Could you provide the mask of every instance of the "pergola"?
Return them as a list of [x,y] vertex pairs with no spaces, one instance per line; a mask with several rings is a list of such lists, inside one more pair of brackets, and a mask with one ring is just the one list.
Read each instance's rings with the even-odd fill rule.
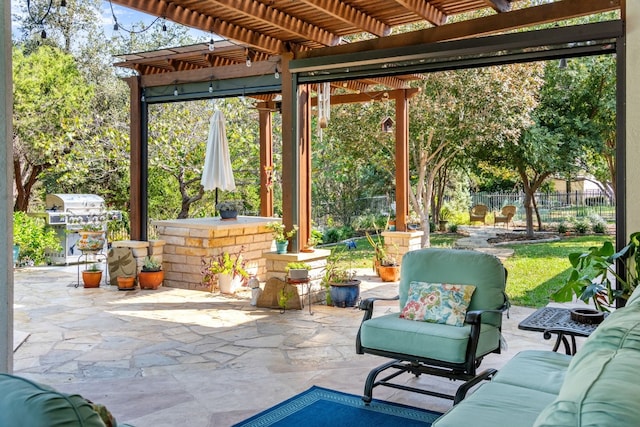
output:
[[[260,90],[246,88],[244,93],[260,96],[281,92],[280,106],[283,116],[283,219],[286,225],[300,224],[300,241],[307,236],[310,204],[308,187],[309,161],[310,84],[318,82],[348,82],[347,86],[356,89],[361,82],[376,82],[398,91],[404,90],[402,77],[439,70],[603,53],[616,53],[618,62],[617,143],[617,245],[626,240],[627,230],[640,230],[640,169],[624,166],[640,163],[640,82],[636,77],[640,64],[640,2],[623,0],[563,0],[527,7],[518,1],[502,0],[114,0],[111,2],[219,35],[243,47],[224,57],[224,44],[212,52],[202,46],[195,52],[168,52],[161,65],[139,58],[136,78],[130,78],[132,103],[131,138],[132,162],[145,166],[146,110],[147,102],[158,101],[178,84],[182,94],[195,93],[206,94],[215,83],[222,90],[230,80],[235,84],[256,77],[256,71],[265,76]],[[11,257],[12,169],[11,10],[10,1],[2,2],[0,70],[4,75],[0,87],[2,140],[5,177],[0,183],[0,200],[5,226],[0,228],[0,240],[5,242],[0,260],[0,273],[6,286],[0,286],[0,371],[12,371],[13,311],[13,273]],[[397,123],[396,138],[398,217],[400,228],[404,225],[407,204],[408,184],[402,162],[406,161],[407,123]],[[131,193],[134,238],[141,238],[146,225],[145,168],[132,168]],[[619,9],[621,20],[569,29],[560,25],[564,19]],[[393,34],[395,26],[427,22],[428,28],[401,34]],[[480,19],[449,23],[457,14],[474,10],[482,11]],[[546,31],[523,33],[519,30],[556,22]],[[278,87],[269,87],[269,74],[274,79],[276,67],[280,75]],[[362,41],[347,43],[342,37],[361,34]],[[248,55],[253,62],[250,75],[245,64]],[[266,96],[261,99],[269,106],[275,100]],[[396,102],[396,109],[406,108],[406,103]]]
[[[255,0],[160,1],[111,0],[115,3],[231,39],[226,41],[197,45],[146,53],[123,55],[117,66],[133,69],[137,75],[128,79],[131,90],[131,163],[131,200],[132,238],[146,241],[146,186],[147,108],[149,104],[238,95],[253,96],[259,98],[261,157],[261,171],[272,168],[271,111],[281,109],[283,124],[283,221],[288,229],[297,224],[300,229],[291,249],[298,251],[309,236],[311,225],[311,139],[310,124],[313,84],[330,81],[334,88],[348,93],[332,98],[332,103],[363,101],[382,94],[395,101],[396,113],[396,230],[405,231],[409,208],[408,149],[408,99],[413,92],[408,89],[408,82],[429,71],[612,52],[616,51],[615,40],[623,34],[622,23],[587,27],[579,31],[561,28],[524,34],[511,31],[621,8],[618,0],[571,0],[512,10],[519,2],[508,0],[350,0],[259,1]],[[267,178],[261,173],[261,215],[272,216],[273,208]],[[461,12],[481,11],[484,17],[452,23],[446,23]],[[419,23],[427,29],[392,35],[395,26]],[[386,88],[380,93],[363,95],[376,84]],[[347,43],[342,37],[358,35],[363,41]]]

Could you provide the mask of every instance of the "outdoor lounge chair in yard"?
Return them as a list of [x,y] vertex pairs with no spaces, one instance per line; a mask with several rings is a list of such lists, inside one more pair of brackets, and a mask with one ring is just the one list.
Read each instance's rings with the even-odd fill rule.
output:
[[[363,399],[367,404],[371,401],[374,387],[381,385],[454,400],[454,404],[462,400],[469,389],[483,380],[489,379],[497,372],[493,368],[477,373],[483,357],[490,353],[500,353],[502,315],[509,305],[505,292],[507,273],[499,259],[492,255],[470,250],[427,248],[406,253],[403,258],[398,298],[401,312],[373,317],[375,297],[361,302],[360,308],[366,311],[356,339],[356,350],[358,354],[372,354],[392,359],[369,372],[366,380]],[[422,374],[434,375],[464,382],[457,390],[454,396],[391,382],[396,377],[405,372],[418,376]],[[380,374],[390,369],[388,375],[381,379],[377,379]]]
[[505,223],[508,230],[509,224],[512,220],[515,215],[517,210],[516,206],[511,205],[507,205],[502,208],[500,213],[496,213],[494,216],[494,228],[497,223]]
[[473,206],[471,210],[469,211],[470,217],[470,222],[472,223],[478,221],[480,221],[484,223],[482,224],[486,224],[486,215],[488,211],[489,210],[487,206],[483,204],[478,204]]

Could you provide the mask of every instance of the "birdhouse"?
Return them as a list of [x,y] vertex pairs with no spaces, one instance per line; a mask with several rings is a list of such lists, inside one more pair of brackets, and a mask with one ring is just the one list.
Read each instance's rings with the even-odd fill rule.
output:
[[390,117],[386,117],[381,123],[381,128],[382,132],[389,133],[391,133],[393,130],[394,121]]

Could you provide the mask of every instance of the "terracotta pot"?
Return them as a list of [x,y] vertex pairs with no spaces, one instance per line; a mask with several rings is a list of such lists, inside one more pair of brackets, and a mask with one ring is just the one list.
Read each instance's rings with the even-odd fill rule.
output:
[[117,278],[118,284],[118,289],[121,290],[131,290],[135,289],[135,277],[132,277],[120,276]]
[[82,271],[82,275],[84,286],[84,288],[95,288],[99,287],[102,277],[102,271],[90,271],[86,270]]
[[399,281],[400,277],[400,266],[384,266],[380,265],[378,269],[381,278],[383,282],[392,282]]
[[379,273],[380,261],[376,258],[374,256],[373,263],[373,269],[377,275],[381,274]]
[[161,271],[141,271],[138,275],[138,279],[139,285],[141,289],[151,289],[155,290],[161,285],[164,278],[164,271],[160,270]]

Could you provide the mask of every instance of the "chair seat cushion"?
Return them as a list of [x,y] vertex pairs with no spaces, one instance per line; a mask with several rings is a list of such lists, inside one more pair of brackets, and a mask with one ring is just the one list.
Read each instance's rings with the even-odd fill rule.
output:
[[[461,327],[425,322],[408,321],[399,317],[399,313],[393,313],[366,320],[361,326],[360,335],[361,343],[364,348],[380,350],[438,360],[453,363],[464,363],[471,327],[467,325]],[[500,330],[492,325],[482,324],[476,356],[481,356],[497,349],[499,345]]]
[[459,427],[463,426],[484,427],[508,426],[513,427],[531,427],[539,413],[554,400],[555,395],[553,394],[511,385],[491,382],[483,384],[460,404],[456,405],[433,423],[431,427]]
[[519,353],[510,360],[504,367],[500,368],[498,372],[492,379],[493,382],[515,385],[557,395],[559,392],[565,377],[566,371],[573,357],[563,354],[549,351],[539,350],[527,350]]

